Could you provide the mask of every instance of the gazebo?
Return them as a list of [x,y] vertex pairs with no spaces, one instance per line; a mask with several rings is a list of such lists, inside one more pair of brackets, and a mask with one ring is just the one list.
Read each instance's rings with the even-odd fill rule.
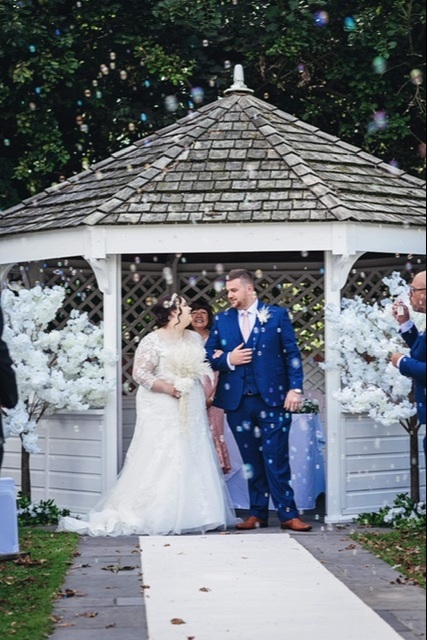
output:
[[[308,386],[325,394],[325,424],[327,432],[327,521],[336,522],[349,519],[362,510],[375,509],[409,485],[409,459],[401,427],[383,429],[364,418],[344,415],[333,393],[341,385],[338,371],[321,372],[316,361],[327,358],[335,339],[334,326],[322,317],[324,305],[339,305],[343,292],[374,297],[380,294],[382,276],[392,272],[398,256],[425,255],[425,183],[257,98],[245,84],[241,67],[236,68],[234,84],[225,97],[119,152],[104,161],[0,214],[0,277],[3,283],[13,275],[50,284],[67,280],[70,306],[88,309],[93,317],[104,319],[106,346],[122,354],[116,369],[117,386],[104,410],[84,416],[57,416],[52,427],[61,430],[62,446],[52,449],[55,436],[46,434],[46,451],[36,471],[38,486],[65,506],[86,511],[114,482],[130,437],[134,413],[134,387],[130,376],[132,355],[139,336],[153,325],[148,313],[153,298],[166,288],[177,288],[191,297],[210,296],[221,307],[223,271],[238,264],[251,267],[256,273],[260,291],[269,301],[290,304],[299,323],[299,336],[304,353]],[[80,424],[91,419],[98,438],[89,436],[98,471],[97,480],[87,491],[89,471],[83,464],[81,477],[74,476],[80,443],[84,430]],[[18,457],[11,445],[6,468],[12,473]],[[407,469],[407,478],[396,472],[396,459]],[[375,443],[382,437],[386,444],[382,452]],[[53,449],[60,471],[51,460]]]

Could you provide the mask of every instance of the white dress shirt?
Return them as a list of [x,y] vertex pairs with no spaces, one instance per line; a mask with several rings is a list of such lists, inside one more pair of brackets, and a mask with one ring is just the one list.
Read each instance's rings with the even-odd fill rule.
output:
[[[256,300],[253,305],[246,310],[248,314],[248,318],[250,331],[252,333],[256,323],[257,318],[258,306],[258,300]],[[239,324],[241,331],[243,326],[243,321],[245,310],[239,310]]]
[[[251,333],[254,330],[256,322],[259,303],[258,298],[252,306],[247,309],[249,325]],[[239,318],[239,326],[242,332],[242,330],[245,310],[238,310]],[[230,362],[231,353],[229,353],[227,357],[227,362],[230,370],[233,371],[237,368]]]

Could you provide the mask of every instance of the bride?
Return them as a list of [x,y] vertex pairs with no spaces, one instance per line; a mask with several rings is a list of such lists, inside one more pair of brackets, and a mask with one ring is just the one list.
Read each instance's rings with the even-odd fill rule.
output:
[[67,517],[60,521],[58,531],[69,531],[91,536],[148,535],[162,535],[205,532],[236,523],[234,517],[210,432],[202,380],[204,376],[213,374],[205,359],[205,351],[199,335],[187,329],[192,320],[190,307],[184,298],[174,294],[160,298],[153,311],[159,328],[141,341],[135,356],[133,376],[139,387],[137,395],[137,418],[134,436],[127,455],[124,467],[111,493],[83,520]]

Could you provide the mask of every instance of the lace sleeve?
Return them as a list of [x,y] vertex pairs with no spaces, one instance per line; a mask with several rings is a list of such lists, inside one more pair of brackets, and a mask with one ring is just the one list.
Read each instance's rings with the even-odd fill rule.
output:
[[159,352],[152,334],[151,334],[142,340],[136,352],[135,357],[133,371],[133,377],[136,382],[147,390],[151,390],[157,378],[156,373],[159,363]]

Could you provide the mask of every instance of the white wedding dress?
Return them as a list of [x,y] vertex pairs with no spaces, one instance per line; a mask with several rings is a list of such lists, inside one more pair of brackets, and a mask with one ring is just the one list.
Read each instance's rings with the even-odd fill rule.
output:
[[[137,416],[135,432],[123,469],[112,492],[83,520],[67,517],[60,520],[58,531],[68,531],[90,536],[159,535],[190,533],[201,533],[234,524],[236,521],[214,446],[208,422],[204,390],[198,375],[204,367],[205,351],[200,337],[195,332],[187,331],[179,342],[171,342],[157,331],[142,340],[135,355],[134,377],[140,386],[137,395]],[[186,387],[187,392],[180,401],[166,394],[150,391],[157,378]]]

